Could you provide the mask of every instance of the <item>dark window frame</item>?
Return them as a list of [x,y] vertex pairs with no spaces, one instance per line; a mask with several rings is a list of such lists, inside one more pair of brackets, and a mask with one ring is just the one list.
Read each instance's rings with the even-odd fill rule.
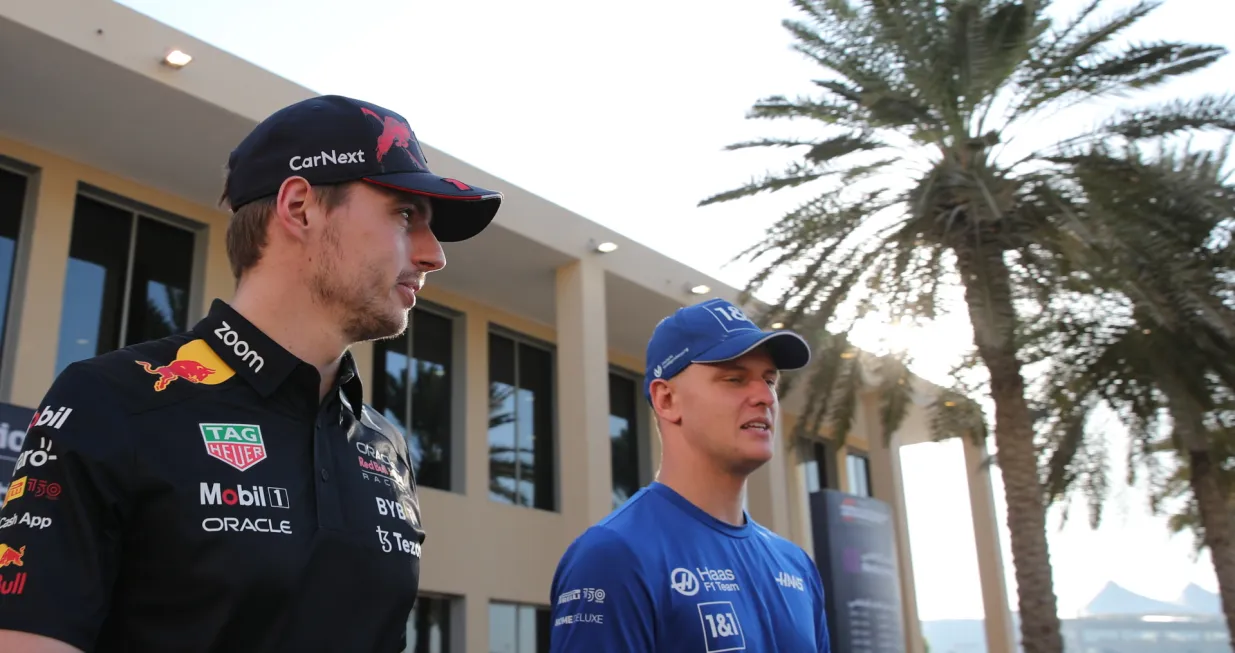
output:
[[[426,599],[440,602],[445,605],[446,627],[443,631],[444,639],[442,653],[451,653],[462,650],[467,635],[464,621],[466,617],[464,600],[463,596],[434,592],[420,592],[412,610],[408,616],[408,622],[405,626],[405,630],[416,617],[416,612],[421,606],[421,601]],[[414,647],[415,642],[408,640],[403,653],[418,653]]]
[[[73,214],[70,220],[70,231],[74,228],[77,217],[77,202],[85,199],[127,214],[131,217],[124,255],[124,275],[123,286],[119,293],[120,305],[117,309],[120,315],[115,348],[119,349],[137,343],[128,341],[135,258],[138,248],[137,235],[143,224],[154,224],[183,231],[192,241],[185,311],[185,329],[190,328],[204,315],[203,302],[207,260],[206,252],[209,242],[209,225],[99,187],[79,181],[75,190]],[[62,325],[57,336],[57,351],[56,368],[60,368]],[[66,269],[72,257],[66,255]],[[63,288],[60,301],[64,301]],[[70,234],[70,249],[73,238]]]
[[15,249],[6,309],[0,316],[4,327],[3,338],[0,344],[0,397],[5,401],[11,401],[16,371],[14,364],[21,340],[20,325],[29,282],[28,272],[31,253],[31,238],[37,211],[38,198],[42,182],[42,169],[37,166],[0,154],[0,170],[24,177],[26,181]]
[[[467,390],[466,379],[467,319],[465,313],[441,304],[418,298],[416,304],[409,317],[407,344],[409,349],[404,353],[411,360],[415,345],[413,340],[415,316],[419,310],[450,322],[451,350],[450,354],[451,378],[449,387],[450,397],[450,432],[447,437],[448,478],[447,487],[425,486],[423,489],[466,494],[466,396]],[[384,361],[379,363],[378,359],[386,345],[375,343],[372,349],[371,390],[371,403],[375,409],[382,405],[377,399],[384,390]],[[409,400],[407,418],[411,420],[412,406]],[[404,423],[401,427],[406,433],[408,425]],[[408,392],[414,391],[409,385]]]
[[[517,383],[518,357],[517,352],[520,344],[547,352],[548,358],[550,389],[548,396],[550,403],[550,461],[549,468],[551,475],[551,508],[544,508],[532,505],[494,500],[487,489],[486,494],[491,502],[520,508],[540,510],[560,514],[561,504],[560,442],[560,421],[558,359],[558,352],[555,344],[535,337],[491,321],[486,328],[486,350],[491,337],[496,336],[511,340],[515,346],[516,356],[514,363]],[[486,370],[485,388],[487,396],[492,383],[490,371],[493,351],[486,351]],[[486,467],[489,467],[490,455],[487,449],[489,445],[489,428],[486,426]],[[486,474],[486,488],[493,479],[491,468]],[[536,486],[535,479],[532,486]]]
[[812,489],[809,477],[803,479],[808,494],[825,489],[841,490],[838,484],[839,477],[837,464],[835,443],[830,440],[803,440],[798,444],[799,459],[801,463],[814,471],[818,487]]
[[[852,494],[857,494],[861,496],[874,497],[874,492],[873,481],[871,471],[871,462],[868,452],[849,450],[846,453],[846,491]],[[850,462],[853,460],[858,460],[862,466],[865,484],[865,494],[856,493],[852,492],[854,481],[852,474],[850,472]]]
[[[634,387],[634,406],[633,427],[635,431],[636,462],[637,474],[636,483],[640,489],[650,483],[654,475],[653,464],[651,457],[651,409],[643,395],[643,376],[635,372],[620,366],[610,364],[607,379],[615,376],[632,382]],[[612,406],[607,414],[612,414]]]
[[187,304],[188,308],[186,321],[189,328],[205,315],[202,308],[205,280],[205,270],[209,225],[187,218],[157,207],[85,182],[79,182],[74,199],[84,197],[131,213],[134,219],[131,224],[128,248],[125,255],[127,267],[122,301],[119,349],[134,343],[125,342],[132,289],[132,275],[137,233],[143,218],[181,229],[192,235],[194,244]]
[[[489,629],[489,636],[486,644],[487,650],[493,650],[492,631],[492,612],[495,606],[510,607],[515,608],[515,627],[514,640],[516,644],[516,653],[548,653],[552,626],[552,608],[546,605],[509,600],[493,597],[488,601]],[[532,652],[518,651],[518,643],[520,639],[518,629],[520,621],[518,612],[522,609],[529,609],[534,610],[537,631],[536,636],[536,650]]]

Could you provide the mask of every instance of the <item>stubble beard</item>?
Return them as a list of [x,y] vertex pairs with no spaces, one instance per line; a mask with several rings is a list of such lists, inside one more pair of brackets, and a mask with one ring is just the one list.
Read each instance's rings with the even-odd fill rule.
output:
[[310,291],[313,299],[339,320],[339,327],[347,340],[352,343],[396,337],[407,329],[409,310],[393,309],[390,303],[390,290],[380,267],[367,262],[350,278],[340,272],[342,254],[337,229],[333,224],[328,226],[322,238],[323,246],[310,282]]

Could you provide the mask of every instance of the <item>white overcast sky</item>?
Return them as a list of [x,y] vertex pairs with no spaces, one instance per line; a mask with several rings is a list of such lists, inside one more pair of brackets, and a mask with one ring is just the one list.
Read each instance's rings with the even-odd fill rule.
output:
[[[744,120],[753,101],[767,95],[809,93],[821,72],[792,51],[780,21],[795,14],[787,0],[634,0],[598,3],[573,0],[364,0],[342,3],[319,0],[122,0],[125,5],[314,90],[359,97],[402,112],[423,141],[736,286],[744,284],[750,268],[725,263],[760,236],[790,202],[790,198],[763,198],[701,209],[697,202],[789,161],[785,153],[722,153],[725,144],[768,135],[802,134],[802,127]],[[1061,530],[1054,512],[1049,537],[1061,617],[1073,616],[1108,580],[1156,598],[1172,600],[1189,581],[1216,590],[1208,555],[1192,560],[1189,536],[1169,537],[1162,520],[1147,515],[1144,489],[1118,486],[1104,525],[1093,532],[1080,513]],[[903,452],[918,600],[922,619],[981,618],[982,610],[962,458],[957,443],[916,445]],[[1235,48],[1235,4],[1227,0],[1168,0],[1132,35],[1136,40],[1183,39]],[[914,369],[927,378],[938,381],[970,337],[966,321],[951,319],[910,335],[919,361]],[[1176,94],[1235,91],[1235,54],[1169,89]],[[1078,123],[1055,119],[1021,139],[1071,132]],[[1015,587],[1006,530],[1001,534],[1013,609]],[[1077,1],[1059,0],[1057,10],[1071,12]],[[1110,429],[1112,446],[1121,445],[1120,429]],[[995,478],[1001,520],[1002,488]],[[1111,8],[1130,5],[1126,0],[1111,0]]]

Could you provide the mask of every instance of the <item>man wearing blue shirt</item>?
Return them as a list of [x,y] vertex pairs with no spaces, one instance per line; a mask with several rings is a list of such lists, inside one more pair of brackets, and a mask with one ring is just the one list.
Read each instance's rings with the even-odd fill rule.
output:
[[746,478],[773,457],[775,421],[779,412],[777,387],[780,371],[803,368],[810,360],[809,346],[799,335],[785,331],[762,331],[731,302],[715,299],[678,310],[658,324],[647,347],[644,393],[654,409],[662,443],[662,460],[656,480],[574,541],[561,558],[552,583],[551,651],[555,653],[651,652],[714,653],[739,651],[830,653],[821,577],[809,556],[799,547],[754,522],[742,507]]

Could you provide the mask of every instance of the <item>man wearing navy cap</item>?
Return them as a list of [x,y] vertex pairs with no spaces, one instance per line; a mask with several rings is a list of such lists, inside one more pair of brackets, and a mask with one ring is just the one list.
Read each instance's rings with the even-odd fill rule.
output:
[[712,653],[726,651],[829,652],[830,648],[821,578],[805,551],[753,521],[742,507],[747,477],[773,457],[775,426],[779,411],[777,388],[780,371],[804,368],[810,361],[809,345],[798,335],[787,331],[762,331],[734,304],[716,299],[678,310],[658,324],[647,347],[644,392],[655,413],[662,444],[662,457],[657,479],[575,540],[561,558],[552,582],[551,652],[557,653],[626,651]]
[[406,649],[406,622],[417,595],[424,540],[412,457],[400,430],[363,403],[363,389],[349,346],[402,333],[427,274],[446,265],[441,242],[462,241],[483,231],[498,211],[501,194],[433,173],[406,120],[385,107],[333,95],[286,106],[261,123],[230,153],[224,200],[233,212],[225,241],[237,287],[230,303],[218,299],[190,331],[78,361],[59,374],[31,424],[0,514],[0,650],[33,653],[152,651],[203,653],[246,651],[358,651],[395,653]]

